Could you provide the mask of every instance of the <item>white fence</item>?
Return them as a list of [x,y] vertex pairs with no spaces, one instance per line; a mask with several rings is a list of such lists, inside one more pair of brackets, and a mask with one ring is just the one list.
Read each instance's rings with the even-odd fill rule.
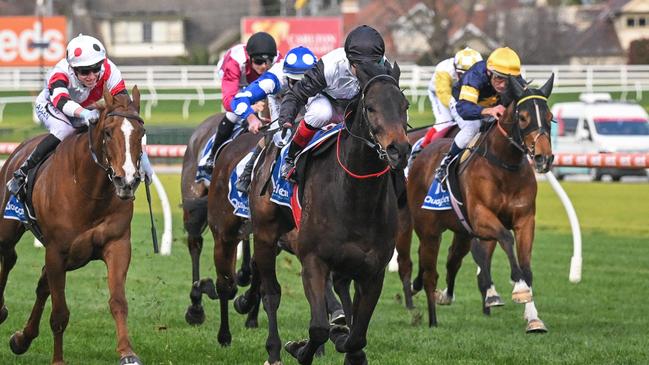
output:
[[[523,76],[528,80],[545,81],[553,71],[555,78],[553,93],[610,92],[635,93],[637,99],[642,98],[642,91],[649,88],[649,65],[539,65],[523,67]],[[149,101],[148,107],[155,106],[159,100],[184,100],[183,113],[188,116],[188,109],[192,99],[202,103],[206,100],[220,100],[220,93],[204,94],[205,89],[214,90],[220,87],[216,67],[211,65],[200,65],[178,66],[124,66],[120,68],[129,85],[137,85],[141,88],[148,89],[150,93],[143,99]],[[413,64],[401,65],[401,85],[417,104],[420,111],[424,111],[424,104],[427,99],[427,86],[434,70],[433,66],[418,66]],[[0,91],[39,91],[43,86],[43,75],[38,67],[29,68],[0,68]],[[0,97],[0,121],[4,105],[11,103],[24,103],[33,101],[28,97],[20,96],[16,97]],[[159,90],[180,90],[193,91],[171,94],[158,94]]]

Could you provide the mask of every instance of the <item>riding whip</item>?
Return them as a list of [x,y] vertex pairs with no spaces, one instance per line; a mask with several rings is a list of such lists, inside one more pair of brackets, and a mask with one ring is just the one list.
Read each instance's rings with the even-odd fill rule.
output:
[[149,209],[151,225],[151,231],[153,243],[153,249],[155,254],[158,254],[159,252],[157,237],[157,234],[154,221],[151,202],[150,183],[148,180],[148,177],[145,176],[145,187],[148,205]]

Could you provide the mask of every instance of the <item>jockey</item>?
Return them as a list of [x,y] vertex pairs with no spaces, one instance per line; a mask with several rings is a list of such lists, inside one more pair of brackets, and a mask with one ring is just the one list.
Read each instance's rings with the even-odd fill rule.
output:
[[238,44],[227,51],[218,68],[221,79],[221,88],[222,100],[226,113],[219,125],[216,134],[207,162],[204,167],[206,174],[211,175],[213,168],[215,155],[219,148],[231,135],[235,125],[244,122],[242,118],[232,110],[232,102],[239,91],[254,81],[271,67],[279,58],[276,43],[273,37],[265,32],[257,32],[250,37],[246,44]]
[[480,61],[474,64],[454,87],[453,94],[457,102],[450,102],[451,112],[461,129],[456,136],[450,150],[443,159],[435,174],[435,178],[442,182],[446,176],[448,165],[453,158],[463,149],[467,146],[471,139],[478,133],[481,123],[481,119],[485,116],[490,116],[498,120],[502,115],[506,108],[502,105],[501,96],[506,93],[508,84],[508,76],[513,76],[518,78],[524,83],[520,75],[521,64],[519,56],[511,48],[503,47],[495,50],[491,53],[487,61]]
[[458,123],[452,116],[448,105],[455,100],[452,95],[452,88],[457,83],[467,70],[477,62],[482,60],[480,53],[468,47],[467,47],[455,53],[455,56],[442,61],[436,65],[434,74],[429,83],[428,90],[429,97],[435,117],[435,125],[431,128],[436,132],[431,132],[427,133],[427,138],[430,133],[429,141],[433,134],[438,131]]
[[[315,65],[317,59],[311,50],[301,45],[292,49],[287,53],[285,58],[274,65],[256,80],[236,95],[231,104],[231,109],[240,118],[248,121],[248,130],[254,134],[258,133],[262,123],[256,115],[251,105],[268,97],[271,121],[277,120],[279,113],[280,94],[285,92],[304,76],[304,73]],[[247,192],[251,181],[251,176],[255,161],[264,147],[264,139],[261,139],[238,179],[236,189],[242,192]]]
[[330,123],[338,123],[344,120],[344,105],[356,97],[360,91],[359,82],[355,74],[356,65],[367,62],[380,63],[386,62],[384,55],[385,47],[383,38],[373,27],[362,25],[351,31],[347,37],[343,48],[336,49],[323,56],[318,62],[314,68],[305,73],[305,77],[290,88],[282,100],[279,119],[279,124],[285,127],[292,125],[300,109],[306,105],[306,112],[297,129],[288,149],[288,153],[281,171],[283,177],[287,178],[293,171],[296,157],[299,153],[309,142],[318,129]]
[[[114,63],[106,57],[106,50],[100,41],[90,36],[80,34],[68,43],[66,50],[66,58],[59,61],[49,73],[46,86],[38,96],[35,103],[35,112],[39,119],[50,133],[43,139],[39,143],[22,165],[13,174],[13,178],[7,183],[7,187],[10,192],[16,195],[24,184],[29,170],[36,166],[46,156],[57,147],[61,140],[70,135],[78,128],[87,126],[98,121],[100,114],[96,109],[98,101],[103,97],[103,90],[107,89],[114,96],[120,94],[128,95],[121,73]],[[147,176],[151,176],[152,171],[145,153],[142,154],[142,166]]]

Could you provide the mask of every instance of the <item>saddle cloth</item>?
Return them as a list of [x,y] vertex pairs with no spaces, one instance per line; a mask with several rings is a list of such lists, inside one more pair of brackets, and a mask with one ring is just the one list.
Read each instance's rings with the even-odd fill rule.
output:
[[[214,133],[209,139],[201,151],[198,157],[198,162],[196,175],[195,180],[196,183],[200,183],[202,182],[209,186],[211,179],[211,174],[207,173],[206,169],[208,158],[216,137],[216,133]],[[246,131],[248,127],[244,128],[241,124],[237,124],[234,129],[230,138],[223,143],[216,152],[214,160],[216,159],[222,149],[239,135]]]

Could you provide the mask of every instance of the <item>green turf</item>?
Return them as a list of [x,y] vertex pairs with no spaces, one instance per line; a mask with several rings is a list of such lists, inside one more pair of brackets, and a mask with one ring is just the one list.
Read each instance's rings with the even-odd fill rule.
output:
[[[525,335],[522,306],[511,303],[507,263],[501,250],[496,250],[493,273],[495,283],[507,304],[488,317],[482,315],[475,280],[475,266],[468,257],[459,275],[455,303],[449,307],[438,307],[439,328],[426,327],[425,298],[420,294],[415,297],[416,310],[410,313],[402,306],[400,284],[396,273],[387,273],[382,296],[369,329],[367,352],[370,364],[646,364],[649,358],[646,335],[649,320],[646,314],[646,297],[649,278],[649,230],[647,226],[649,185],[568,182],[563,185],[573,200],[583,228],[583,281],[577,285],[568,282],[568,270],[572,248],[568,222],[563,209],[547,183],[540,183],[533,263],[536,305],[550,332],[544,335]],[[133,346],[145,364],[261,364],[265,361],[266,315],[261,311],[259,330],[244,329],[244,319],[231,309],[232,347],[222,349],[216,341],[219,320],[217,302],[205,299],[207,321],[201,327],[190,327],[184,320],[191,278],[190,260],[182,233],[178,175],[160,176],[166,186],[174,213],[174,241],[171,257],[153,256],[143,188],[138,191],[133,229],[133,255],[128,278],[129,328]],[[67,301],[71,315],[65,335],[65,357],[68,364],[116,364],[114,323],[108,310],[105,267],[100,261],[68,274]],[[24,325],[34,300],[34,290],[43,260],[43,249],[33,248],[31,238],[25,237],[18,246],[19,260],[9,279],[5,294],[10,317],[0,327],[0,364],[42,364],[50,362],[52,338],[48,320],[51,308],[48,301],[39,335],[26,355],[14,356],[6,345],[9,336]],[[299,275],[300,265],[297,258],[282,253],[276,261],[282,287],[282,302],[279,312],[281,341],[300,339],[307,335],[309,314]],[[202,260],[202,276],[214,276],[211,236],[207,233]],[[344,358],[328,344],[326,357],[317,359],[313,364],[341,364]],[[161,233],[161,211],[157,201],[154,206]],[[281,352],[285,364],[297,364],[286,352]],[[440,268],[449,244],[445,240],[440,255]]]

